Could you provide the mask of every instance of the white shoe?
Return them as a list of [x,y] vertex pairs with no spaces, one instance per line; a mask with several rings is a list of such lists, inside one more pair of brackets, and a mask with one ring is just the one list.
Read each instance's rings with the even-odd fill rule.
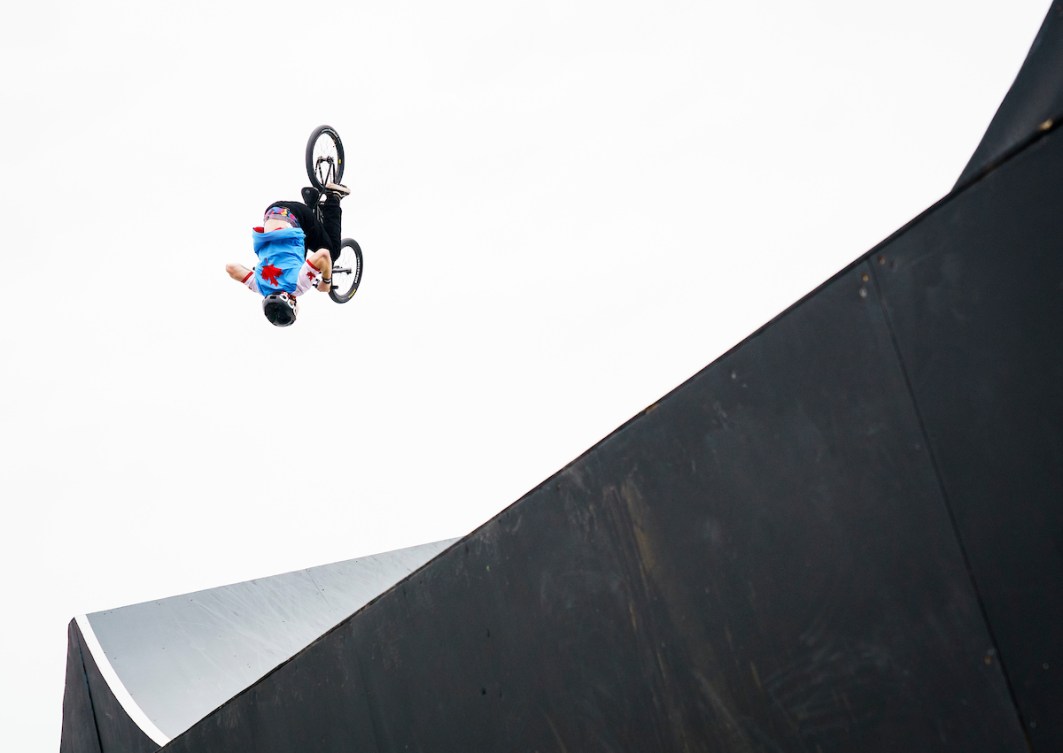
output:
[[351,193],[349,188],[341,184],[330,182],[325,185],[325,192],[338,199],[348,196]]

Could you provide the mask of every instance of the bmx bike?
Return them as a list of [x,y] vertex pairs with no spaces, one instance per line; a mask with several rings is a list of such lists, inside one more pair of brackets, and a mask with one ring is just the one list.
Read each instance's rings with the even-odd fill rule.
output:
[[[330,182],[341,183],[345,165],[343,144],[336,130],[329,126],[321,125],[312,132],[306,147],[306,167],[308,178],[318,194],[308,204],[314,212],[318,222],[322,221],[320,201],[324,193],[326,184]],[[353,238],[342,238],[340,252],[332,267],[332,284],[328,294],[335,303],[346,303],[355,295],[361,282],[363,267],[362,249]]]

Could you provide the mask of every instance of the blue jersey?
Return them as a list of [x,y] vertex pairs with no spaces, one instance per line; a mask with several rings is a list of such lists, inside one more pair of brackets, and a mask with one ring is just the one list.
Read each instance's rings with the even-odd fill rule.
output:
[[299,278],[299,271],[304,262],[305,252],[305,232],[298,228],[287,228],[261,233],[257,227],[253,232],[254,249],[258,259],[254,272],[259,291],[264,296],[281,292],[295,293]]

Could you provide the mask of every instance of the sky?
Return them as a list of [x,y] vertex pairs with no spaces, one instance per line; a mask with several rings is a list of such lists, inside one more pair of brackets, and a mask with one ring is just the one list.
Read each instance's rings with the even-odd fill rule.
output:
[[[0,580],[0,751],[58,750],[67,622],[81,614],[469,533],[950,191],[1022,63],[1050,0],[981,0],[663,2],[428,0],[187,3],[43,0],[7,10],[0,36],[5,115],[0,121],[0,193],[10,285],[0,332]],[[344,235],[358,239],[366,257],[362,288],[346,306],[309,293],[293,328],[271,328],[255,296],[226,277],[226,262],[253,263],[250,230],[271,200],[299,198],[306,137],[324,122],[340,131],[347,153]]]

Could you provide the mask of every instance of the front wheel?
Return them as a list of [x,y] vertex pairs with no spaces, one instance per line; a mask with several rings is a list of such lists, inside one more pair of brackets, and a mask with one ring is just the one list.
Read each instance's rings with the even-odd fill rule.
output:
[[342,240],[339,256],[332,266],[332,283],[329,293],[330,298],[337,303],[345,303],[351,299],[357,291],[361,280],[363,269],[362,251],[358,243],[354,239],[346,238]]
[[308,177],[314,187],[323,192],[328,182],[341,183],[344,170],[344,149],[338,133],[331,126],[321,125],[313,131],[308,141],[306,149],[306,168]]

